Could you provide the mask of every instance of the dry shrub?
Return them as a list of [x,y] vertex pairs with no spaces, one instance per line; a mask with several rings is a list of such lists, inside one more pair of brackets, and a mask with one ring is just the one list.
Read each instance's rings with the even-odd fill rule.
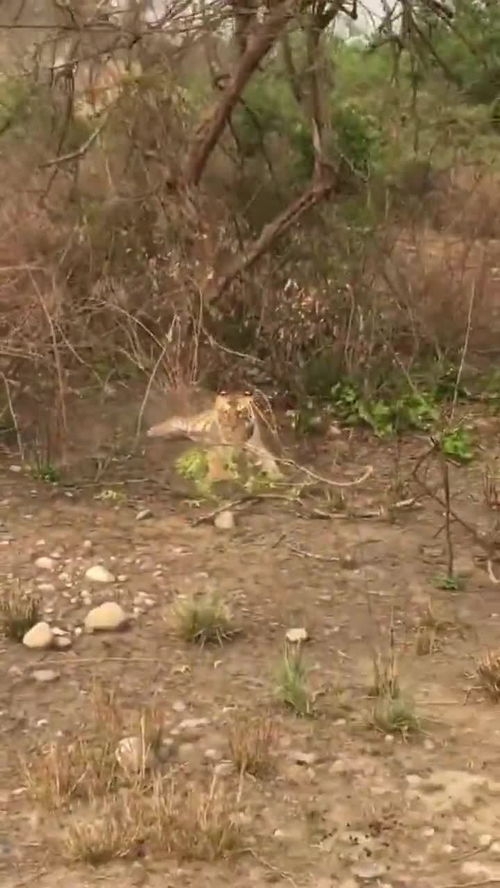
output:
[[480,686],[485,692],[491,701],[496,702],[500,701],[500,656],[498,653],[488,652],[476,663],[476,674]]
[[261,776],[266,774],[272,766],[273,758],[276,750],[277,732],[275,720],[270,716],[256,716],[240,713],[234,719],[229,727],[228,736],[230,756],[240,774],[248,773],[254,776]]
[[88,801],[97,797],[102,797],[116,788],[119,770],[115,754],[115,744],[112,740],[104,745],[92,739],[81,739],[72,741],[57,741],[36,750],[29,758],[22,761],[22,769],[27,788],[31,798],[46,808],[51,810],[65,807],[72,799],[84,799]]
[[14,641],[21,642],[26,632],[40,620],[40,602],[36,596],[23,593],[20,588],[17,586],[2,593],[0,597],[0,634]]
[[111,801],[107,800],[99,805],[95,803],[88,809],[80,811],[69,827],[65,837],[65,849],[70,858],[98,865],[114,858],[138,856],[144,845],[154,853],[172,855],[179,859],[212,861],[235,849],[241,840],[234,801],[214,778],[208,788],[194,784],[182,788],[173,781],[157,780],[150,787],[139,785],[124,792]]

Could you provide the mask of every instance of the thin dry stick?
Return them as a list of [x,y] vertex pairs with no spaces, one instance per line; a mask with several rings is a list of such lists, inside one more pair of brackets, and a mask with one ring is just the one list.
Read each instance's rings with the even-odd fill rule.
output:
[[140,436],[143,416],[146,404],[149,397],[156,374],[165,354],[167,347],[168,346],[164,345],[149,377],[144,396],[141,403],[137,418],[136,433],[134,444],[134,449],[136,448]]
[[454,572],[454,555],[451,528],[451,505],[449,475],[449,467],[445,457],[441,455],[441,462],[443,485],[445,504],[445,531],[447,551],[447,574],[448,578],[453,578]]
[[453,418],[457,402],[460,382],[463,374],[465,362],[470,336],[472,324],[472,315],[475,298],[475,282],[473,282],[471,289],[471,296],[469,301],[469,305],[466,331],[462,350],[460,363],[456,379],[452,404],[451,419]]
[[84,156],[102,132],[107,121],[106,117],[99,126],[94,130],[83,144],[77,149],[64,155],[51,159],[40,164],[40,168],[45,168],[79,159]]
[[9,383],[5,375],[2,371],[1,374],[4,384],[8,406],[13,421],[16,434],[16,439],[21,460],[24,461],[24,447],[20,430],[10,393]]

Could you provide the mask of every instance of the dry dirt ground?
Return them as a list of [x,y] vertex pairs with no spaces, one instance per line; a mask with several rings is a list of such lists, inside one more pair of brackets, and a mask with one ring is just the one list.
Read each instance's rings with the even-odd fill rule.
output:
[[[439,589],[436,579],[445,569],[442,509],[413,486],[421,505],[376,517],[376,509],[387,501],[397,475],[394,448],[360,435],[343,434],[318,448],[315,465],[334,479],[353,478],[364,464],[373,463],[375,472],[363,486],[346,491],[348,508],[329,519],[315,517],[310,506],[267,501],[246,505],[231,532],[193,521],[211,507],[190,505],[166,488],[147,481],[155,461],[142,456],[105,472],[96,487],[49,485],[11,468],[16,458],[5,453],[0,471],[2,589],[39,589],[48,622],[73,632],[73,645],[66,651],[37,652],[5,639],[0,642],[0,883],[5,888],[36,884],[41,888],[94,888],[99,885],[180,888],[200,884],[257,888],[269,884],[307,888],[446,888],[500,883],[500,710],[475,686],[475,657],[500,645],[500,592],[474,557],[479,553],[463,526],[453,524],[457,571],[466,575],[463,590]],[[128,711],[154,706],[171,741],[163,776],[195,792],[215,780],[242,832],[238,844],[221,859],[193,861],[151,851],[146,837],[134,859],[114,860],[96,868],[67,859],[66,830],[80,810],[74,801],[53,812],[32,800],[25,769],[55,738],[64,745],[87,730],[96,682],[115,695],[117,705]],[[387,652],[392,622],[399,658],[400,682],[421,720],[422,732],[414,736],[387,735],[370,723],[374,702],[369,696],[374,648]],[[221,646],[201,648],[176,638],[167,617],[177,597],[204,592],[210,586],[229,599],[241,634]],[[315,717],[299,718],[275,698],[276,673],[288,628],[305,626],[310,638],[303,650],[312,689],[317,692]],[[227,730],[250,713],[273,718],[272,766],[262,776],[240,775],[231,769]],[[499,422],[483,422],[480,456],[467,468],[451,468],[453,507],[471,524],[486,526],[492,519],[482,499],[482,464],[493,457]],[[92,604],[113,598],[133,616],[125,632],[74,635]],[[442,624],[429,653],[417,650],[417,625],[430,605]],[[424,438],[404,442],[398,477],[408,476],[427,444]],[[110,586],[92,586],[82,575],[96,562],[105,565],[118,579]],[[54,669],[56,681],[36,682],[34,669]],[[42,554],[54,558],[53,570],[39,569],[34,563]],[[96,492],[120,490],[120,500],[96,498]],[[170,458],[165,443],[154,450],[165,465]],[[137,512],[149,508],[152,517],[137,521]]]

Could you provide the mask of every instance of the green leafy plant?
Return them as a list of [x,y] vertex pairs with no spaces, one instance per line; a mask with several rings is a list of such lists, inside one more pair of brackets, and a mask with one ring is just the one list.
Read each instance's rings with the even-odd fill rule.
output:
[[470,430],[464,426],[457,426],[456,428],[446,431],[441,435],[440,442],[441,449],[444,455],[454,461],[461,463],[467,463],[473,460],[474,456],[474,443],[472,434]]

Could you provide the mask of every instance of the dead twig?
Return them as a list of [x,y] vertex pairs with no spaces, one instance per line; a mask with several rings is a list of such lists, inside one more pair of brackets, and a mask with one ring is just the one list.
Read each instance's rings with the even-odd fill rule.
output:
[[323,562],[339,562],[342,560],[340,556],[326,556],[307,551],[293,545],[289,545],[288,548],[291,553],[299,557],[304,558],[308,558]]
[[90,135],[78,149],[63,155],[51,159],[40,164],[40,168],[46,168],[79,159],[85,155],[102,132],[106,124],[107,120],[106,117],[101,123]]

